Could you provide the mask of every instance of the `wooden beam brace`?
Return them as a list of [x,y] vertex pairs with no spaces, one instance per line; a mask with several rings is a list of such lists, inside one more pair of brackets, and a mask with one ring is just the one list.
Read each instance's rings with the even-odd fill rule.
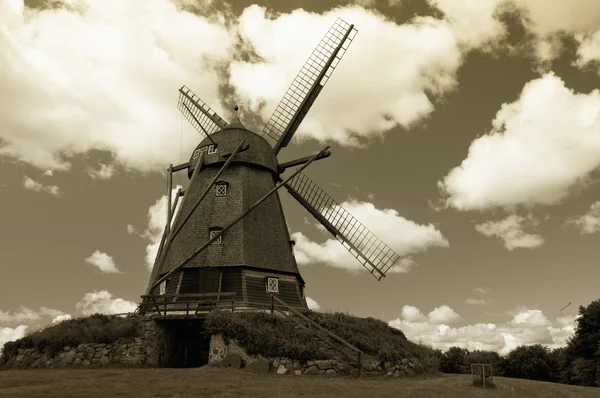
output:
[[[280,174],[284,172],[287,168],[299,165],[304,163],[310,160],[311,156],[307,156],[302,158],[282,163],[278,165],[278,173]],[[331,156],[331,151],[326,151],[326,152],[316,159],[314,160],[318,160],[326,158],[330,156]]]
[[170,164],[169,168],[167,170],[168,174],[167,175],[167,217],[166,232],[168,233],[170,230],[171,221],[172,217],[171,207],[172,199],[172,184],[173,168],[173,164]]
[[[211,182],[207,187],[183,220],[180,224],[174,231],[174,232],[170,237],[170,242],[174,239],[181,230],[185,224],[189,219],[205,197],[226,168],[228,167],[235,156],[242,148],[244,145],[243,139],[238,146],[227,160],[220,169]],[[194,169],[194,173],[196,173],[196,169]],[[191,181],[190,184],[191,187]]]
[[298,169],[291,175],[271,189],[261,198],[251,206],[241,215],[234,220],[216,234],[180,264],[174,268],[162,277],[157,280],[152,287],[152,289],[191,261],[200,253],[216,240],[220,238],[224,233],[249,214],[252,210],[258,206],[283,186],[290,180],[311,164],[317,157],[330,148],[329,146],[328,146],[314,156],[306,163]]
[[[165,241],[165,246],[155,264],[152,271],[152,275],[147,289],[146,294],[149,294],[156,285],[152,282],[157,275],[165,260],[172,241],[170,236],[169,237]],[[190,187],[198,173],[200,168],[203,163],[204,159],[204,153],[201,153],[196,163],[194,171],[190,180]],[[182,212],[187,196],[183,196],[181,203],[181,209],[176,215],[175,226]],[[171,236],[174,231],[170,230],[169,234]]]
[[187,169],[191,166],[190,162],[186,162],[176,166],[173,166],[172,169],[173,172],[181,171],[182,170]]
[[[157,254],[155,261],[155,264],[161,254],[163,249],[164,243],[168,235],[168,231],[167,230],[169,226],[169,224],[165,225],[165,226]],[[172,206],[171,213],[173,215],[175,211],[180,197],[183,196],[183,192],[181,188],[180,188],[176,194],[175,200]]]

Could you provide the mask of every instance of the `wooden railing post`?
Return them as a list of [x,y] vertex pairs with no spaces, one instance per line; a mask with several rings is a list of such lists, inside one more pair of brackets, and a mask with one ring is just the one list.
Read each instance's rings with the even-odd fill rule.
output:
[[164,301],[164,314],[166,317],[167,313],[167,298],[165,294]]
[[358,352],[358,377],[362,376],[361,375],[361,352]]
[[235,296],[233,296],[232,299],[232,313],[234,313],[235,305]]
[[274,314],[274,297],[272,293],[271,296],[271,314]]

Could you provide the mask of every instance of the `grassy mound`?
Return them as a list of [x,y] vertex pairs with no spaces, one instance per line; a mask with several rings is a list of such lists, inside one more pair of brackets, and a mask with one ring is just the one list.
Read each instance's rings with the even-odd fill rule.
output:
[[[215,311],[208,316],[205,323],[206,334],[221,334],[227,339],[235,339],[251,355],[259,354],[268,357],[286,357],[301,360],[331,358],[331,353],[323,349],[323,345],[313,341],[309,332],[294,328],[295,323],[287,318],[265,313],[234,313],[223,311]],[[330,331],[344,339],[368,355],[384,361],[395,362],[404,358],[417,358],[424,367],[423,371],[438,371],[438,354],[431,348],[408,341],[402,331],[391,327],[383,321],[372,318],[361,318],[341,313],[319,313],[311,311],[303,311],[304,315]]]
[[36,331],[20,339],[5,344],[2,353],[4,360],[15,355],[19,349],[34,348],[40,352],[47,348],[52,357],[61,351],[64,346],[75,346],[85,343],[101,343],[110,344],[119,339],[132,339],[138,335],[140,328],[140,319],[136,316],[131,316],[124,318],[99,314],[95,314],[88,317],[66,320],[55,325],[51,325]]

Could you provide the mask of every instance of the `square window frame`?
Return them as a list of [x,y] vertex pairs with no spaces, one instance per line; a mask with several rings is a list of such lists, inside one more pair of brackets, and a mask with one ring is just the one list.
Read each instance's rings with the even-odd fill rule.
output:
[[[215,196],[218,197],[226,197],[227,195],[228,188],[227,185],[229,184],[221,183],[219,184],[215,184]],[[223,192],[223,193],[221,196],[219,193],[220,188]]]
[[[266,280],[266,289],[267,293],[274,293],[278,294],[279,292],[279,278],[273,277],[267,277]],[[271,287],[271,283],[274,282],[274,287],[275,285],[276,290],[272,290]]]
[[[210,229],[209,232],[209,239],[212,239],[214,235],[215,235],[220,232],[221,232],[222,229]],[[220,245],[222,244],[223,236],[221,235],[218,239],[211,243],[211,245]]]

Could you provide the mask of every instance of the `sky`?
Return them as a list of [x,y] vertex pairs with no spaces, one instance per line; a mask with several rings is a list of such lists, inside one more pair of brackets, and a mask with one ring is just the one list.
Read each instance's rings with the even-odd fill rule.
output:
[[[201,138],[177,111],[177,89],[185,84],[228,121],[237,103],[244,125],[259,132],[310,53],[338,17],[355,25],[359,32],[288,147],[279,154],[280,162],[316,153],[329,144],[333,155],[310,166],[305,173],[398,253],[403,259],[381,282],[366,272],[284,191],[281,198],[311,308],[379,318],[404,331],[408,338],[444,350],[452,346],[507,352],[521,344],[543,343],[551,348],[564,346],[574,330],[578,307],[598,299],[597,241],[600,230],[600,190],[597,170],[600,165],[600,13],[595,0],[391,0],[252,2],[215,0],[0,0],[0,345],[53,322],[97,312],[120,313],[134,310],[143,293],[166,219],[166,166],[185,162]],[[185,177],[177,174],[174,185],[187,186]]]

